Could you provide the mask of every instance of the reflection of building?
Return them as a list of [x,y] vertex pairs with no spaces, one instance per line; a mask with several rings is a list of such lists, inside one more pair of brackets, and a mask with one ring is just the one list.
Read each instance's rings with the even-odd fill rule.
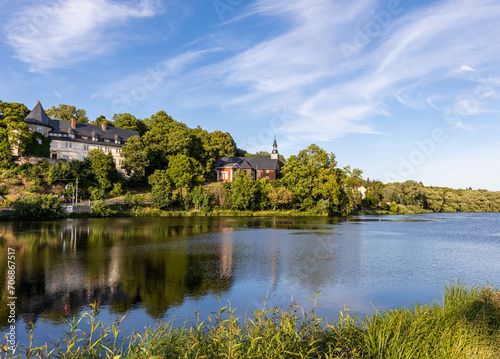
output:
[[221,232],[221,242],[220,265],[220,270],[221,276],[227,278],[231,277],[232,273],[233,255],[233,229],[225,230],[223,229]]
[[105,122],[101,126],[77,122],[74,118],[70,121],[58,120],[51,120],[46,114],[40,102],[37,100],[37,104],[25,119],[31,133],[37,132],[51,140],[50,147],[50,157],[54,159],[73,160],[83,160],[87,155],[89,150],[96,149],[100,149],[107,154],[111,153],[118,169],[122,169],[123,159],[121,155],[121,149],[132,136],[139,135],[137,131],[128,130],[112,127],[107,127]]
[[218,159],[216,165],[217,181],[225,182],[229,182],[233,181],[234,175],[238,170],[242,170],[253,177],[254,180],[258,180],[266,178],[272,181],[278,178],[280,170],[279,157],[276,140],[274,138],[273,150],[270,156],[238,157],[223,157]]

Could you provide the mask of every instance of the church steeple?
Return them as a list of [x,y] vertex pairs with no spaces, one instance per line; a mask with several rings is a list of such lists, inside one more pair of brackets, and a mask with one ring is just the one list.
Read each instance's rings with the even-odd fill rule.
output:
[[271,159],[279,159],[279,156],[277,146],[276,136],[274,136],[273,149],[271,155]]

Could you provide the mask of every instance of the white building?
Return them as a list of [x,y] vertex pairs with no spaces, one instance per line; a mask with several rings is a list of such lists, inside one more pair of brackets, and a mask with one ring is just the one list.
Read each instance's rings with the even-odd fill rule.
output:
[[51,120],[46,114],[39,100],[35,107],[25,119],[29,127],[30,133],[38,132],[51,140],[50,147],[50,156],[52,159],[75,160],[83,160],[87,155],[89,150],[96,149],[100,149],[105,153],[112,153],[117,169],[121,171],[124,159],[121,155],[121,149],[127,142],[130,137],[140,135],[137,131],[123,129],[112,127],[107,127],[104,122],[102,126],[76,122],[75,118],[70,121],[58,120]]

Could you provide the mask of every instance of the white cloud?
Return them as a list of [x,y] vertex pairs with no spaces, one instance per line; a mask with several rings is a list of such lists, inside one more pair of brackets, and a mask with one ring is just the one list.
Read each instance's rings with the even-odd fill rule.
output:
[[142,18],[155,16],[159,10],[155,2],[148,0],[137,0],[125,2],[117,2],[110,0],[91,0],[87,1],[71,0],[60,0],[58,1],[41,1],[23,5],[5,26],[7,41],[13,48],[20,59],[29,64],[32,71],[38,71],[55,68],[63,68],[86,59],[106,53],[115,48],[118,42],[126,39],[118,40],[117,34],[114,30],[132,19]]
[[[264,16],[286,16],[294,19],[290,28],[280,35],[260,43],[237,55],[224,61],[221,75],[226,86],[237,89],[243,87],[248,90],[225,98],[226,103],[245,104],[269,111],[277,103],[287,103],[295,109],[296,119],[284,130],[290,134],[299,133],[303,137],[327,140],[351,133],[378,133],[375,129],[362,121],[375,115],[388,114],[386,104],[389,98],[397,97],[403,105],[415,108],[425,106],[427,97],[435,96],[435,91],[429,88],[433,83],[449,79],[449,72],[460,67],[464,63],[476,64],[496,61],[499,52],[491,45],[500,34],[500,29],[495,25],[500,13],[500,8],[495,1],[461,1],[440,2],[417,12],[410,12],[399,18],[395,15],[372,36],[365,34],[369,42],[346,61],[340,48],[341,43],[352,41],[354,34],[375,21],[373,4],[361,1],[349,4],[320,1],[313,7],[301,1],[261,1],[257,3],[258,13]],[[453,105],[455,99],[451,95],[447,106]],[[456,89],[450,88],[451,94],[456,93]]]
[[[285,104],[293,115],[282,129],[290,138],[299,141],[303,139],[331,140],[352,133],[372,134],[379,133],[373,121],[365,121],[375,117],[392,115],[388,103],[396,98],[403,105],[415,109],[425,107],[440,111],[455,106],[460,90],[446,83],[458,69],[479,68],[486,63],[496,77],[498,52],[494,45],[500,36],[497,20],[500,16],[500,7],[495,0],[443,0],[411,12],[401,3],[403,13],[394,14],[384,22],[378,20],[386,9],[378,10],[374,1],[333,2],[326,0],[318,0],[313,3],[296,0],[261,0],[255,2],[244,15],[217,29],[237,25],[238,21],[250,21],[246,17],[254,16],[273,21],[276,25],[271,35],[241,50],[229,49],[222,60],[175,76],[179,81],[157,91],[158,97],[175,94],[183,107],[215,107],[232,111],[236,121],[248,122],[250,118],[271,116],[273,110]],[[364,43],[346,59],[341,44],[356,44],[356,36],[364,36]],[[378,21],[378,28],[370,33],[366,30]],[[474,94],[474,87],[466,89]],[[467,127],[462,121],[458,126]],[[435,90],[437,82],[441,87]],[[439,98],[439,106],[434,105]]]
[[476,71],[475,69],[467,65],[464,65],[460,67],[460,72],[472,72]]

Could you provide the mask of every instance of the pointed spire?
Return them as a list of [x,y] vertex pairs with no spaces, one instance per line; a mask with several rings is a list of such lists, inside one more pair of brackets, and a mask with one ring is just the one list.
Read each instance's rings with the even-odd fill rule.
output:
[[36,105],[33,109],[28,115],[25,119],[25,122],[34,124],[39,125],[44,125],[50,127],[52,127],[50,120],[46,114],[39,100]]
[[274,136],[273,149],[271,155],[271,159],[279,159],[279,156],[277,146],[276,136]]

